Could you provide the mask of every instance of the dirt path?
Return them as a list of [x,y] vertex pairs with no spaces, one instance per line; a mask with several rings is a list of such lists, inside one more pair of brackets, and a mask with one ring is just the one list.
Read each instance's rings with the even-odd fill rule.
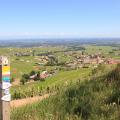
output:
[[34,103],[35,102],[40,101],[49,97],[50,95],[51,94],[46,94],[42,96],[37,96],[29,98],[22,99],[18,100],[14,100],[10,102],[10,106],[13,108],[15,108],[23,106]]

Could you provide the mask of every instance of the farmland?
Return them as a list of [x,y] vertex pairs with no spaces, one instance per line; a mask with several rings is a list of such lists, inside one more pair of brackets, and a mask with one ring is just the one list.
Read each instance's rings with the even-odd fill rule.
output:
[[[32,52],[35,51],[35,54],[40,53],[44,53],[49,52],[47,51],[54,52],[52,53],[57,57],[58,57],[59,61],[69,61],[75,58],[71,55],[70,57],[70,55],[66,56],[64,54],[65,49],[66,51],[66,47],[61,46],[63,47],[56,46],[58,47],[48,47],[32,48],[0,48],[0,53],[1,55],[5,55],[9,57],[10,57],[11,63],[11,73],[13,74],[11,74],[13,78],[20,78],[21,76],[21,74],[28,73],[32,70],[35,69],[35,63],[39,61],[34,58],[38,55],[34,56],[32,56]],[[95,46],[86,45],[85,48],[86,48],[85,52],[89,54],[96,53],[104,53],[105,55],[112,56],[112,57],[117,59],[118,58],[119,60],[119,55],[117,55],[118,51],[114,51],[116,52],[114,54],[110,53],[112,54],[108,53],[111,52],[114,48],[115,47],[105,46],[97,46],[93,45]],[[31,53],[31,55],[29,56],[17,56],[13,55],[16,53]],[[62,51],[60,52],[54,53],[55,52],[57,51]],[[25,70],[24,68],[25,65]]]
[[[73,46],[55,45],[57,46],[53,46],[29,47],[22,47],[24,48],[18,47],[6,47],[0,48],[0,53],[1,55],[5,55],[9,57],[11,62],[11,77],[13,86],[11,89],[12,95],[14,92],[15,91],[28,91],[28,87],[29,89],[34,88],[39,88],[37,87],[44,88],[45,85],[45,90],[50,84],[60,83],[63,81],[65,81],[70,78],[71,79],[78,79],[81,72],[80,71],[89,71],[94,68],[92,67],[84,70],[84,68],[71,67],[77,62],[76,57],[82,56],[81,55],[84,50],[84,55],[88,55],[100,54],[104,55],[105,59],[112,58],[118,60],[119,60],[120,56],[119,53],[120,55],[119,47],[106,46],[88,45],[83,45]],[[45,70],[49,72],[54,72],[53,76],[46,78],[47,79],[43,82],[37,81],[33,82],[28,80],[28,82],[24,85],[21,84],[20,80],[22,79],[22,75],[27,74],[29,75],[31,71],[40,72],[41,72]],[[56,58],[58,62],[57,64],[50,65],[40,64],[42,65],[37,64],[40,63],[41,56],[45,56],[45,57],[49,56],[50,55],[54,56],[55,60]],[[65,64],[69,64],[70,63],[73,65],[68,68]],[[86,49],[85,50],[81,49],[82,47]],[[66,80],[61,80],[61,79],[65,79]],[[75,66],[79,66],[79,63],[78,65]]]
[[120,0],[1,0],[0,3],[0,120],[120,120],[120,14]]
[[[114,85],[112,83],[110,88],[109,86],[107,93],[107,88],[104,84],[108,74],[117,67],[117,63],[119,63],[120,57],[120,50],[119,46],[93,45],[95,44],[85,45],[77,45],[52,45],[36,47],[4,47],[0,48],[0,54],[6,56],[10,59],[11,67],[11,80],[12,86],[10,90],[12,96],[12,100],[27,100],[46,96],[50,96],[50,97],[35,102],[30,105],[24,106],[24,105],[19,108],[12,108],[11,115],[11,120],[40,120],[44,119],[46,120],[50,119],[54,120],[58,119],[63,120],[68,118],[77,120],[78,119],[85,120],[88,118],[92,120],[95,113],[95,111],[99,111],[100,104],[103,106],[102,110],[107,112],[113,108],[111,106],[107,109],[103,103],[99,103],[96,107],[97,101],[105,100],[105,96],[109,97],[110,94],[113,89]],[[115,111],[114,114],[117,114],[118,110],[115,110],[118,108],[114,108]],[[69,98],[69,97],[68,93],[75,97]],[[87,99],[90,103],[89,105],[85,103]],[[93,104],[93,112],[91,109],[91,104]],[[109,117],[114,118],[114,115],[110,116],[106,113]],[[107,117],[102,116],[104,120]],[[81,105],[77,103],[81,101]],[[71,98],[71,103],[68,102]],[[96,116],[97,119],[101,116]],[[96,98],[94,101],[93,102],[93,98]],[[84,105],[87,108],[83,108]],[[82,108],[83,112],[80,112]],[[32,114],[35,110],[34,115]],[[69,109],[67,106],[69,104]],[[57,105],[59,107],[54,107]],[[65,107],[60,107],[65,105]],[[23,112],[25,114],[22,116]],[[95,90],[92,89],[95,88]],[[100,94],[98,98],[97,97]],[[78,111],[78,113],[75,112]],[[103,114],[103,112],[100,113]]]
[[42,91],[44,95],[44,92],[47,92],[47,88],[49,87],[49,89],[53,92],[55,88],[55,87],[59,87],[60,89],[60,86],[64,85],[66,83],[74,82],[79,79],[81,80],[85,77],[87,77],[90,73],[91,70],[89,69],[83,69],[79,70],[65,71],[63,73],[63,71],[53,76],[48,78],[43,82],[38,81],[33,83],[29,83],[25,85],[15,86],[11,88],[11,92],[14,97],[15,92],[16,93],[20,95],[19,97],[22,98],[28,97],[32,96],[33,93],[33,96],[36,96],[39,95]]

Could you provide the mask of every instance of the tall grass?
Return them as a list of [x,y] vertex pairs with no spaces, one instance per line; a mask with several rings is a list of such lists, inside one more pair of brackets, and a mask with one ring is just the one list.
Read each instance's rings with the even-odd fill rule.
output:
[[101,76],[96,73],[96,76],[92,77],[91,80],[86,80],[82,82],[78,80],[78,81],[75,82],[65,86],[62,86],[55,96],[52,96],[47,99],[42,101],[43,102],[38,102],[34,104],[19,108],[13,109],[11,113],[11,120],[119,120],[120,118],[120,108],[119,104],[120,96],[120,86],[118,85],[118,81],[119,80],[115,81],[116,80],[109,82],[110,77],[109,79],[108,74],[109,76],[114,73],[112,72],[119,68],[116,68],[116,69],[109,73]]
[[[12,99],[19,99],[29,97],[37,96],[47,93],[51,92],[55,92],[59,87],[60,89],[60,85],[63,85],[72,81],[75,82],[77,78],[78,79],[83,79],[81,78],[86,77],[91,73],[91,69],[81,69],[79,70],[63,71],[60,72],[53,76],[48,78],[44,81],[39,81],[32,83],[24,85],[19,86],[15,87],[17,86],[11,88]],[[49,92],[48,90],[49,87]]]

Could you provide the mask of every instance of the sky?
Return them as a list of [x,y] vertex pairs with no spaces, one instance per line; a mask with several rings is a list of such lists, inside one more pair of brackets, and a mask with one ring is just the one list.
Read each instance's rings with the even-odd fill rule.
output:
[[27,38],[66,38],[64,37],[73,38],[81,38],[86,37],[84,38],[95,37],[120,37],[120,0],[0,0],[0,39]]

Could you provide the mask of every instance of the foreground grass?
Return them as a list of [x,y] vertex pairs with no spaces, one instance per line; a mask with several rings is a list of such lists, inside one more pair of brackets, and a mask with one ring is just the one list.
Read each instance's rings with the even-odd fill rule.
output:
[[77,81],[71,84],[61,87],[61,88],[57,94],[57,95],[51,97],[41,102],[38,102],[34,104],[12,110],[11,115],[11,120],[119,120],[120,118],[120,105],[119,107],[120,101],[119,102],[120,97],[119,80],[120,75],[119,72],[120,72],[118,68],[116,73],[116,70],[104,75],[98,77],[96,73],[95,76],[97,77],[92,77],[91,80],[79,81]]

